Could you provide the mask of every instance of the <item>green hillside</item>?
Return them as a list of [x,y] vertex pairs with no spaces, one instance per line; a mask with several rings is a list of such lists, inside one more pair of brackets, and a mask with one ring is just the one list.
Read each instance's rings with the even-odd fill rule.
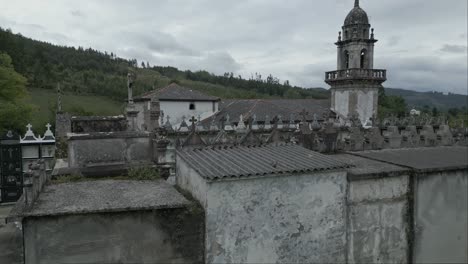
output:
[[430,108],[435,107],[442,111],[446,111],[452,108],[459,108],[468,107],[468,96],[464,95],[456,94],[444,94],[440,92],[419,92],[408,90],[393,88],[386,88],[386,92],[388,95],[401,96],[404,98],[409,108],[415,107],[420,109],[426,106]]
[[[64,111],[84,115],[117,115],[123,113],[123,102],[119,102],[103,96],[85,95],[78,95],[70,93],[65,93],[62,97],[62,106]],[[33,126],[35,132],[42,133],[45,129],[44,125],[49,122],[50,123],[54,123],[57,96],[55,90],[33,88],[28,90],[29,94],[25,101],[33,106],[33,111],[30,122]]]

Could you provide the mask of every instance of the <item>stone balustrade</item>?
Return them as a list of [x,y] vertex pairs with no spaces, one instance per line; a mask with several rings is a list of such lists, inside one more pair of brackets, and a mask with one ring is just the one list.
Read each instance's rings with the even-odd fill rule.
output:
[[325,79],[326,83],[332,83],[338,81],[345,80],[366,79],[370,80],[374,80],[382,82],[386,81],[386,70],[380,69],[370,69],[352,68],[354,69],[349,69],[334,71],[326,72]]

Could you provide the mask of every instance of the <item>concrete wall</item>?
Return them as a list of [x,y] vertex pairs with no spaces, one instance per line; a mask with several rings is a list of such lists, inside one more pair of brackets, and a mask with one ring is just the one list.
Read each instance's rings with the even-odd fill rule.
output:
[[26,264],[35,263],[153,263],[184,263],[203,262],[203,214],[195,215],[183,209],[169,209],[156,211],[79,215],[52,217],[28,218],[23,221],[25,248],[25,256]]
[[349,189],[348,204],[349,208],[348,215],[348,263],[404,263],[408,261],[408,204],[409,176],[405,175],[396,177],[374,178],[359,180],[351,180],[349,184]]
[[365,121],[370,118],[377,114],[378,93],[378,89],[374,88],[359,88],[361,89],[350,88],[348,89],[345,88],[341,89],[332,89],[332,108],[337,112],[345,117],[347,117],[349,113],[357,112],[362,123],[364,124]]
[[[189,107],[192,102],[186,101],[188,102],[174,101],[160,101],[160,107],[161,111],[163,111],[165,116],[170,116],[170,122],[174,125],[182,123],[182,117],[185,116],[186,118],[186,122],[190,125],[188,120],[194,115],[197,120],[199,115],[204,119],[212,115],[218,111],[218,102],[214,102],[208,101],[209,102],[199,101],[194,101],[195,105],[195,110],[190,110]],[[215,105],[215,109],[213,112],[213,102]]]
[[458,171],[434,173],[417,176],[415,186],[415,203],[414,207],[415,227],[414,263],[468,263],[468,191],[468,170],[460,170]]
[[187,165],[185,161],[178,156],[176,158],[176,167],[177,165],[176,171],[177,175],[176,176],[176,182],[178,186],[187,191],[191,193],[196,200],[202,205],[204,209],[206,209],[207,201],[207,183],[194,169]]
[[90,136],[84,135],[70,138],[68,144],[69,166],[72,168],[81,168],[91,164],[120,162],[124,163],[141,162],[150,162],[152,157],[151,142],[149,136],[145,134],[137,134],[133,135],[124,133],[125,134],[117,134],[98,136]]
[[344,262],[346,258],[346,227],[346,209],[345,205],[346,193],[346,172],[331,172],[320,174],[268,177],[227,181],[219,181],[210,183],[208,189],[206,216],[206,263],[270,263],[285,262],[292,263],[296,262],[303,263],[329,263]]

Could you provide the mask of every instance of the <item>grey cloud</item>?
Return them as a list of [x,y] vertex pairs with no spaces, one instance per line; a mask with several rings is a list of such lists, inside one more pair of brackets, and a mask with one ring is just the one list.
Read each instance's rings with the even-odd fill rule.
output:
[[401,38],[400,36],[394,36],[396,35],[392,36],[391,36],[387,42],[387,45],[390,46],[395,46],[399,43]]
[[82,12],[79,10],[74,10],[70,11],[70,14],[75,17],[86,17],[86,15]]
[[440,50],[444,52],[453,53],[465,53],[466,55],[467,50],[467,46],[459,45],[453,45],[445,44]]
[[[292,0],[286,4],[283,0],[246,0],[240,1],[192,0],[146,0],[136,1],[114,0],[85,0],[73,2],[43,0],[40,4],[44,11],[40,13],[24,10],[24,3],[9,5],[11,17],[6,18],[19,22],[46,25],[47,31],[65,35],[69,40],[59,40],[70,45],[84,45],[115,53],[122,57],[148,61],[154,65],[161,65],[193,70],[205,69],[211,72],[222,73],[228,70],[246,77],[257,71],[265,75],[270,73],[284,80],[289,79],[291,84],[308,87],[327,86],[323,81],[325,71],[336,69],[336,48],[333,44],[347,14],[353,7],[353,0],[314,1],[306,0]],[[371,25],[375,28],[378,41],[375,49],[376,67],[389,69],[389,79],[387,85],[418,89],[437,89],[446,86],[458,91],[466,90],[466,57],[453,52],[453,47],[444,48],[444,39],[453,39],[451,28],[465,28],[467,1],[451,1],[451,5],[439,0],[395,0],[379,1],[361,0],[361,6],[369,13]],[[55,37],[41,35],[39,30],[28,27],[17,27],[24,35],[50,41]],[[466,39],[466,33],[462,30],[454,36],[464,33],[460,38]],[[38,5],[35,0],[29,0],[31,5]],[[86,15],[86,19],[79,17],[80,13]],[[20,22],[19,17],[28,17]]]

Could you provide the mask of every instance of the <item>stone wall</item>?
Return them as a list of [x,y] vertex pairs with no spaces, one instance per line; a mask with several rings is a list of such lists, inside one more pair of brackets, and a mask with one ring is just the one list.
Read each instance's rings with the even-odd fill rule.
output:
[[397,177],[388,177],[382,178],[376,177],[359,180],[351,180],[349,184],[348,207],[348,263],[404,263],[408,261],[408,237],[409,225],[408,221],[409,205],[408,199],[409,185],[409,175],[402,175]]
[[70,168],[83,168],[97,166],[122,166],[137,163],[150,163],[152,160],[152,147],[150,137],[148,133],[131,133],[121,132],[119,133],[99,133],[75,135],[70,135],[68,142],[68,160]]
[[414,252],[413,259],[414,263],[468,263],[468,170],[459,170],[457,171],[448,171],[418,175],[415,181],[414,208]]
[[228,181],[220,181],[209,183],[208,189],[206,211],[206,263],[311,263],[326,262],[331,263],[344,262],[346,258],[346,223],[345,219],[346,179],[345,172],[332,172],[319,174],[266,177]]
[[28,218],[23,221],[25,248],[25,263],[161,263],[203,263],[204,238],[203,213],[191,211],[187,209],[167,209],[165,210],[129,212],[121,213],[109,213],[32,218]]
[[106,132],[114,132],[125,131],[127,128],[127,120],[125,116],[122,115],[118,116],[75,116],[71,117],[71,132],[76,133],[83,133]]

